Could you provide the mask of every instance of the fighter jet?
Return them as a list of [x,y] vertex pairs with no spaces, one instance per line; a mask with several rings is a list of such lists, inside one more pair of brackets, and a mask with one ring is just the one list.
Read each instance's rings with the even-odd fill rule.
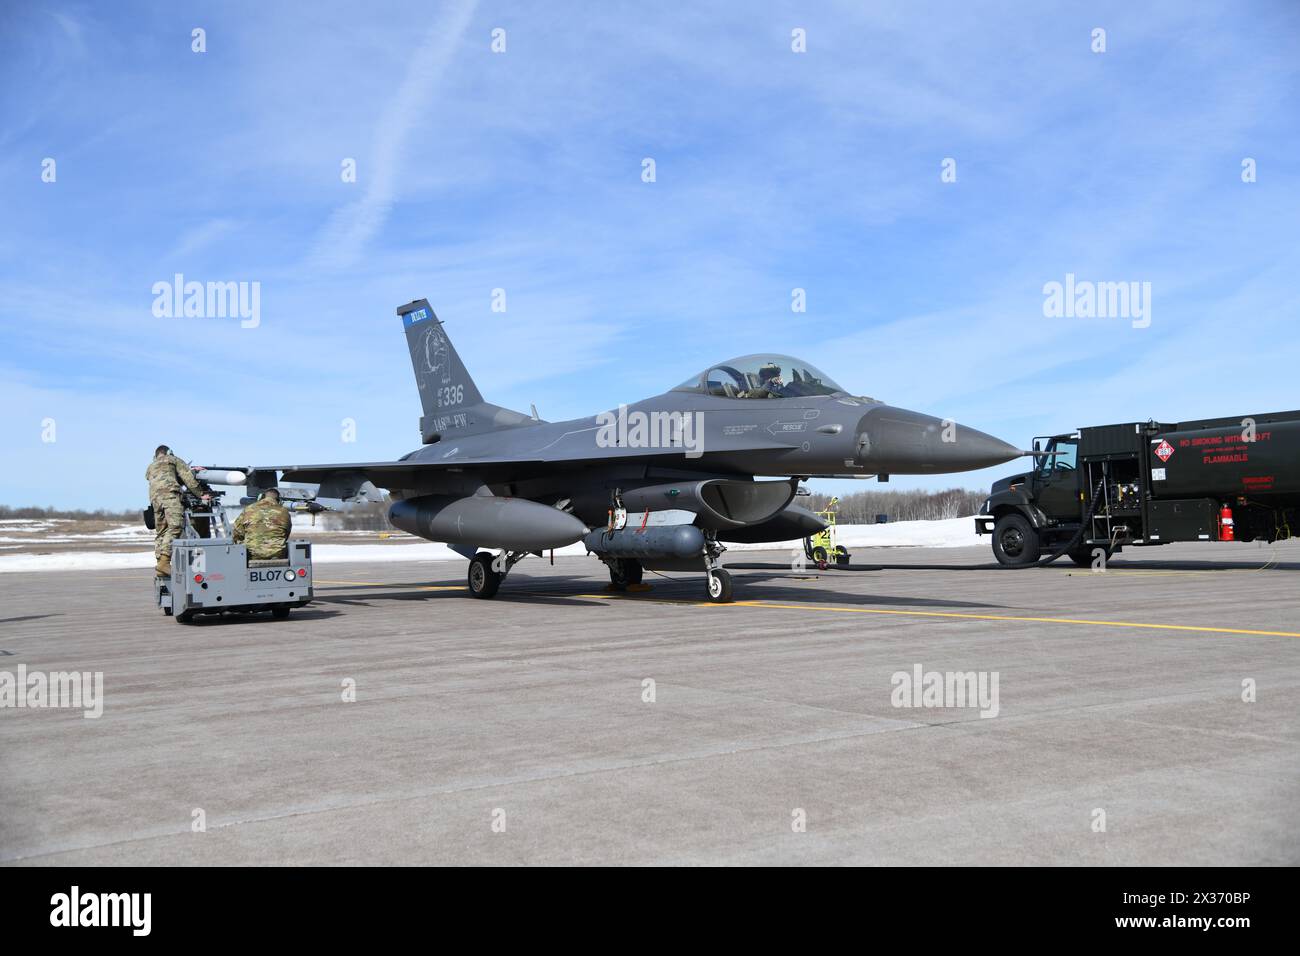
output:
[[579,420],[549,422],[486,402],[426,299],[398,307],[422,404],[421,447],[394,461],[256,467],[245,475],[252,492],[281,481],[318,486],[316,497],[353,499],[370,483],[391,493],[390,521],[395,527],[448,546],[469,559],[468,590],[475,598],[492,598],[512,568],[525,557],[580,542],[607,566],[614,589],[640,583],[644,570],[704,572],[710,601],[732,601],[732,579],[720,561],[728,543],[782,542],[803,538],[824,528],[822,519],[794,502],[801,480],[817,477],[839,478],[959,472],[997,465],[1022,455],[1015,447],[980,431],[851,393],[810,363],[787,355],[760,353],[729,359],[702,370],[663,394]]

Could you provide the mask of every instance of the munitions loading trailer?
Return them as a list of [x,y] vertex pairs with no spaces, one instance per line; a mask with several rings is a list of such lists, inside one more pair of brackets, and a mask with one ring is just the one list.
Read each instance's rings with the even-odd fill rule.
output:
[[172,543],[171,578],[155,577],[154,584],[156,606],[179,623],[188,624],[198,615],[268,611],[277,619],[287,618],[293,608],[305,606],[313,598],[311,542],[299,539],[288,540],[287,558],[268,560],[249,559],[245,545],[233,543],[231,524],[219,494],[213,494],[209,503],[187,493],[182,496],[184,511],[182,534]]
[[1124,546],[1154,546],[1180,541],[1277,541],[1300,533],[1300,410],[1251,416],[1208,419],[1172,424],[1149,422],[1092,427],[1035,441],[1036,465],[1034,471],[998,480],[975,521],[977,534],[991,534],[995,558],[1009,566],[1035,564],[1041,552],[1075,542],[1066,552],[1077,565],[1089,566],[1098,547],[1110,555]]
[[851,556],[846,547],[838,543],[837,516],[838,496],[833,496],[824,510],[814,512],[826,522],[826,528],[804,539],[804,548],[806,557],[817,565],[819,569],[824,570],[832,563],[843,566],[849,564]]

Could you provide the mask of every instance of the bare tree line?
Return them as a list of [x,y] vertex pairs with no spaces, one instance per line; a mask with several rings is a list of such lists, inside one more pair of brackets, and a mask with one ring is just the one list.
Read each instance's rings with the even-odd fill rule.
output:
[[[941,520],[975,515],[988,495],[986,491],[954,488],[935,492],[919,490],[881,491],[863,491],[841,496],[837,509],[838,521],[844,524],[864,524],[877,522],[877,515],[886,515],[889,522],[921,520]],[[808,497],[797,499],[797,503],[814,511],[823,510],[832,496],[815,493]]]
[[328,530],[342,530],[389,531],[394,530],[388,520],[387,515],[390,502],[386,495],[381,501],[368,501],[344,506],[340,510],[328,512],[317,517]]
[[141,511],[132,509],[124,510],[98,509],[94,510],[74,509],[58,509],[52,506],[43,507],[35,506],[16,507],[0,505],[0,519],[46,520],[53,519],[138,521],[142,521]]

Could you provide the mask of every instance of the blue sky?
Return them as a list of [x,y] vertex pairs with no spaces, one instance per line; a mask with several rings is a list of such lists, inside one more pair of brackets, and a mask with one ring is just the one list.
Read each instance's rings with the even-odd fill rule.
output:
[[[429,297],[487,399],[561,420],[653,395],[724,356],[767,350],[803,355],[853,391],[950,418],[1016,442],[1086,424],[1251,413],[1300,407],[1300,5],[1293,3],[773,3],[719,4],[337,3],[47,3],[0,9],[0,444],[5,458],[0,503],[127,508],[144,500],[143,469],[159,441],[200,463],[385,460],[417,447],[419,407],[395,306]],[[194,280],[260,282],[261,325],[244,329],[235,318],[155,318],[152,285],[178,273]],[[1070,273],[1084,280],[1151,282],[1151,321],[1044,317],[1043,286]],[[1005,468],[964,476],[894,479],[888,487],[984,486]],[[806,289],[807,312],[790,311],[794,287]],[[793,29],[806,30],[807,53],[791,52]],[[191,51],[193,28],[206,30],[206,53]],[[656,182],[641,182],[643,158],[656,160]],[[506,290],[506,313],[491,311],[494,288]],[[493,29],[505,29],[506,52],[491,52]],[[344,159],[356,159],[357,182],[342,182]],[[940,181],[945,158],[956,160],[957,181]],[[356,420],[356,442],[342,441],[342,419]],[[1245,157],[1256,161],[1257,182],[1241,181]],[[1094,28],[1106,30],[1106,52],[1092,52]],[[41,181],[44,159],[55,159],[56,181]]]

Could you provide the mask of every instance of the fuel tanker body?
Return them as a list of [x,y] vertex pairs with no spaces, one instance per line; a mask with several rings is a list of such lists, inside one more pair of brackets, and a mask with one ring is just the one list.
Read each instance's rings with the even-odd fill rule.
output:
[[1264,497],[1280,495],[1294,497],[1300,494],[1300,413],[1292,413],[1294,418],[1277,420],[1270,416],[1234,421],[1229,425],[1183,428],[1161,432],[1148,438],[1155,461],[1151,462],[1153,477],[1163,472],[1163,477],[1152,482],[1152,494],[1158,498],[1230,497],[1235,496]]
[[1004,565],[1027,565],[1063,547],[1074,562],[1084,567],[1123,547],[1157,545],[1180,541],[1275,541],[1300,534],[1300,410],[1165,424],[1153,422],[1100,426],[1035,440],[1036,460],[1034,470],[998,480],[976,519],[976,533],[991,535],[995,557]]

